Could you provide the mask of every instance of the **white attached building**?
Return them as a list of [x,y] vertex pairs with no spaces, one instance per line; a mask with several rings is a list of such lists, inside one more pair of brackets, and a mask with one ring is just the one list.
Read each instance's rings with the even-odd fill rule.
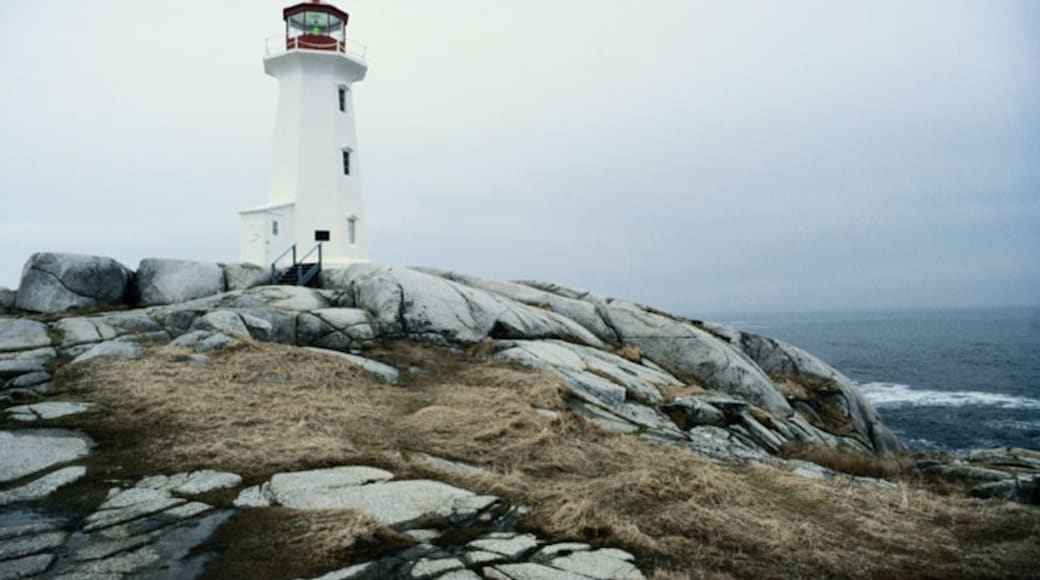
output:
[[321,242],[324,265],[333,267],[368,261],[360,181],[359,160],[352,93],[353,84],[364,79],[367,71],[364,49],[348,43],[345,33],[349,15],[331,5],[315,0],[285,8],[283,15],[286,26],[285,38],[278,37],[274,47],[268,42],[268,54],[264,61],[265,72],[279,80],[279,93],[268,201],[266,205],[241,212],[241,261],[268,266],[281,257],[291,264],[291,249],[294,243],[299,259]]

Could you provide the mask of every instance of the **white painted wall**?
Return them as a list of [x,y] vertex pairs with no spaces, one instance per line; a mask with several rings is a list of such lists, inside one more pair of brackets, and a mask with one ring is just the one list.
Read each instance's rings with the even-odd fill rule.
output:
[[276,206],[266,206],[241,212],[241,250],[240,261],[267,267],[295,242],[294,204],[284,204]]
[[[294,50],[265,58],[265,72],[279,80],[279,101],[276,118],[268,207],[242,212],[242,256],[244,261],[255,262],[255,257],[264,256],[265,264],[296,242],[301,255],[315,246],[314,231],[328,230],[332,239],[323,246],[325,265],[336,267],[368,260],[361,190],[360,155],[356,135],[352,86],[366,77],[367,65],[349,56],[329,51]],[[273,238],[268,216],[262,249],[254,234],[258,228],[256,215],[266,215],[268,208],[291,205],[291,227],[280,227],[283,235]],[[350,176],[344,175],[342,153],[345,148],[351,151]],[[357,219],[355,244],[348,239],[348,219],[353,216]],[[348,88],[346,112],[340,112],[339,91],[340,86]]]

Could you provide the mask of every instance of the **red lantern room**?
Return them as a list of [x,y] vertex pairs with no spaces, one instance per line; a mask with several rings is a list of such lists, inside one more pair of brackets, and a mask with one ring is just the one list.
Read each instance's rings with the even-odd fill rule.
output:
[[345,31],[349,17],[347,13],[329,4],[324,4],[319,0],[312,0],[312,2],[304,2],[288,7],[282,12],[286,25],[286,50],[298,49],[336,51],[344,54],[346,42]]

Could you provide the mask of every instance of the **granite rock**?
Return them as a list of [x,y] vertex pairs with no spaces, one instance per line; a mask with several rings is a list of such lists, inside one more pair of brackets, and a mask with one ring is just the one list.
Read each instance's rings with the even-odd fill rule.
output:
[[25,319],[9,318],[11,319],[0,319],[0,352],[20,351],[29,350],[51,346],[51,340],[48,326],[42,323]]
[[50,313],[118,305],[127,303],[134,273],[115,260],[105,257],[51,253],[38,253],[31,256],[24,267],[16,301],[17,308],[26,311]]
[[185,302],[222,293],[225,289],[224,269],[218,264],[164,259],[145,259],[140,263],[136,278],[137,297],[143,305],[165,305]]

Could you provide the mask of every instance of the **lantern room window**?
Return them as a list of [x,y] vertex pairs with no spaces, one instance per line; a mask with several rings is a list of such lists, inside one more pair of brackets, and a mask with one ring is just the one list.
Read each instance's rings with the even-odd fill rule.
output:
[[348,15],[330,5],[313,2],[295,5],[285,10],[287,48],[292,49],[325,50],[334,50],[342,52],[346,40],[345,31]]
[[344,40],[344,24],[343,20],[335,16],[321,12],[303,12],[291,16],[288,21],[288,38],[296,38],[307,35],[331,37],[340,41]]

